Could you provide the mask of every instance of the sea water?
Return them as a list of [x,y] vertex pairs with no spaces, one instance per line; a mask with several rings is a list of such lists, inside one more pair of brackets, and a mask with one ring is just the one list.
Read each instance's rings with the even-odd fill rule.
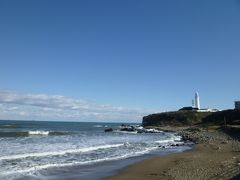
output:
[[[123,133],[119,131],[113,132],[104,132],[104,129],[110,127],[117,130],[121,124],[115,123],[100,123],[78,122],[51,122],[29,121],[0,121],[0,179],[26,179],[24,178],[33,179],[51,179],[49,174],[53,175],[56,172],[55,178],[61,177],[61,173],[74,167],[94,165],[105,162],[108,162],[136,157],[158,151],[161,151],[160,146],[170,150],[173,147],[168,145],[180,140],[180,137],[175,135],[172,133],[156,133],[152,134],[144,133],[140,134],[132,133]],[[81,174],[81,170],[77,172]]]

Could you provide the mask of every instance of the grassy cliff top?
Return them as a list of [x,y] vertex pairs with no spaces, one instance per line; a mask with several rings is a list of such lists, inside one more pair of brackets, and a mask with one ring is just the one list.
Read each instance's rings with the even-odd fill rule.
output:
[[143,123],[142,121],[143,126],[182,126],[203,125],[223,125],[227,124],[232,125],[240,125],[240,110],[227,110],[216,112],[200,112],[188,110],[184,111],[180,111],[166,112],[153,114],[143,117]]

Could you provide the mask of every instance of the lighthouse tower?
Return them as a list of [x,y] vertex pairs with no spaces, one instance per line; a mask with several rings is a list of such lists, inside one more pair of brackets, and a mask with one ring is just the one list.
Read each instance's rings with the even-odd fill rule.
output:
[[195,108],[200,109],[200,99],[197,91],[195,94]]

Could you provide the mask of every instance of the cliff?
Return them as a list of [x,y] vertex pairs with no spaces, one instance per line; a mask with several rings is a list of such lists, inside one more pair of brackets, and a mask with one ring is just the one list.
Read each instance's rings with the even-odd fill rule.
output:
[[204,118],[203,118],[202,122],[205,124],[216,125],[240,125],[240,110],[234,109],[235,110],[229,109],[231,110],[226,110],[213,113],[210,115]]
[[184,126],[195,125],[201,123],[202,123],[202,119],[212,114],[211,112],[206,112],[188,111],[176,111],[172,112],[168,112],[153,114],[143,117],[143,123],[142,121],[143,126]]
[[227,110],[216,112],[200,112],[188,110],[175,111],[173,112],[168,112],[153,114],[143,117],[142,125],[145,126],[181,126],[202,125],[221,125],[219,126],[226,125],[240,125],[240,110],[236,110],[229,109],[231,110]]

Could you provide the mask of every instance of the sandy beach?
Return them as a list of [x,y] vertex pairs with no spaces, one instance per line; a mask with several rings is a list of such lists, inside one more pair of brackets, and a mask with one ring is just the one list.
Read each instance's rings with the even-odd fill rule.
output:
[[109,177],[105,179],[110,180],[140,180],[153,179],[151,180],[160,179],[178,180],[207,179],[238,179],[240,171],[240,146],[239,141],[232,137],[220,131],[213,130],[209,131],[205,130],[201,130],[201,132],[189,132],[184,130],[180,131],[178,130],[181,135],[185,138],[192,139],[196,144],[192,150],[181,153],[173,154],[165,156],[157,157],[150,159],[145,160],[141,162],[130,166],[122,170],[115,176]]

